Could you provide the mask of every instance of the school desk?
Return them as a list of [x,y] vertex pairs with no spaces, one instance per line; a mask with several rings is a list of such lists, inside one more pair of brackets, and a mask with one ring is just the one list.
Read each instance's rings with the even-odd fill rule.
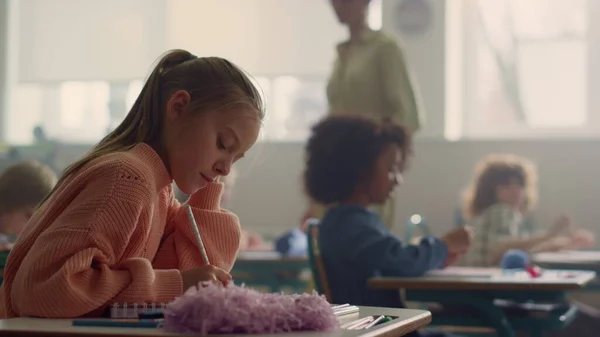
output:
[[475,268],[451,267],[444,270],[438,270],[416,278],[381,277],[369,279],[369,286],[380,289],[404,289],[407,301],[438,303],[446,307],[465,308],[467,311],[457,310],[442,310],[437,316],[435,311],[432,325],[443,326],[455,325],[462,326],[484,326],[493,328],[502,337],[514,337],[517,330],[527,330],[534,336],[543,335],[543,331],[563,329],[575,316],[576,309],[567,305],[548,312],[542,315],[538,312],[534,315],[525,310],[515,311],[504,310],[496,305],[498,300],[513,301],[519,303],[529,302],[538,303],[560,303],[565,301],[567,292],[582,289],[595,278],[595,273],[587,271],[547,271],[539,278],[532,278],[526,273],[506,273],[496,268]]
[[[532,262],[543,268],[567,270],[584,270],[593,271],[600,275],[600,251],[593,251],[569,251],[551,252],[536,254],[532,256]],[[596,276],[596,279],[588,284],[585,288],[578,292],[570,295],[572,299],[600,310],[600,278]]]
[[[431,313],[423,310],[401,309],[370,307],[360,307],[359,313],[352,314],[340,317],[340,324],[372,315],[384,315],[398,318],[391,321],[363,330],[342,330],[327,333],[321,332],[294,333],[259,335],[218,335],[223,336],[283,337],[391,337],[402,336],[426,326],[431,320]],[[15,318],[13,319],[0,320],[0,336],[37,337],[44,336],[89,337],[94,336],[98,337],[111,336],[179,336],[175,334],[168,334],[160,329],[144,328],[83,327],[79,326],[72,326],[72,320],[63,319]]]
[[239,254],[232,269],[231,274],[236,284],[244,283],[248,286],[255,287],[266,287],[272,292],[280,292],[285,288],[289,288],[296,293],[301,293],[307,291],[310,278],[310,267],[307,257],[283,257],[279,253],[272,251],[244,251]]
[[532,256],[532,262],[544,268],[574,270],[588,270],[598,272],[600,272],[600,251],[562,251],[560,252],[549,252],[536,254]]

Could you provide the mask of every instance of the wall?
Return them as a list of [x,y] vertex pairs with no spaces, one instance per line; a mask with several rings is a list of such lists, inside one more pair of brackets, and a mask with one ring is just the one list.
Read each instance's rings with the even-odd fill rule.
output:
[[[404,221],[413,213],[423,214],[434,234],[440,234],[452,227],[454,210],[457,206],[460,192],[469,179],[475,163],[488,153],[512,152],[529,157],[538,164],[540,177],[540,203],[537,214],[541,224],[547,223],[560,212],[565,211],[571,214],[579,225],[590,228],[600,238],[600,227],[597,222],[600,217],[600,190],[596,177],[600,171],[600,141],[526,141],[496,142],[461,142],[421,141],[416,144],[416,156],[405,176],[405,183],[398,191],[396,232],[403,235]],[[302,144],[271,144],[265,143],[257,146],[248,157],[238,164],[240,173],[230,208],[239,215],[244,226],[265,233],[282,231],[298,222],[305,205],[300,179],[303,161]]]
[[[531,158],[538,166],[540,178],[540,203],[535,213],[541,225],[547,224],[562,211],[572,215],[577,224],[589,228],[600,238],[600,227],[597,222],[600,217],[600,189],[597,177],[600,171],[600,141],[484,141],[450,142],[430,140],[418,140],[416,144],[416,155],[404,177],[406,182],[398,190],[395,233],[404,235],[403,227],[408,217],[415,212],[424,216],[434,234],[440,235],[453,226],[454,212],[458,205],[461,191],[469,181],[474,166],[479,159],[490,153],[514,153]],[[298,223],[306,204],[302,191],[301,178],[303,166],[303,143],[258,143],[244,159],[237,164],[238,174],[230,209],[239,216],[244,227],[265,234],[272,235],[282,232]],[[88,150],[89,146],[72,146],[60,149],[58,161],[64,165],[72,162]]]

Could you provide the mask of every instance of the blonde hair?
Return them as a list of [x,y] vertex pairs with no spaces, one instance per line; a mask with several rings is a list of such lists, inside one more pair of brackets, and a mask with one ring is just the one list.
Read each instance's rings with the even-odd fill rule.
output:
[[262,100],[259,92],[246,73],[234,64],[225,59],[216,57],[197,57],[185,50],[173,50],[166,53],[158,62],[151,73],[131,109],[121,124],[104,138],[85,156],[73,164],[66,168],[55,189],[69,176],[80,169],[91,161],[110,153],[124,151],[141,142],[154,146],[158,145],[161,140],[163,110],[167,101],[177,90],[184,90],[188,92],[191,98],[191,110],[198,112],[203,112],[229,108],[238,105],[242,105],[255,110],[260,120],[264,119],[264,109]]
[[57,181],[57,176],[49,167],[39,162],[32,160],[28,160],[13,165],[7,168],[0,177],[0,214],[8,213],[14,211],[29,207],[34,208],[51,192]]
[[478,163],[475,169],[474,177],[465,195],[463,211],[466,219],[472,218],[478,215],[489,207],[497,203],[496,190],[498,186],[510,184],[512,182],[516,182],[525,188],[526,192],[526,198],[524,208],[522,211],[526,211],[534,207],[537,201],[537,171],[534,164],[526,158],[513,155],[491,155],[486,157]]

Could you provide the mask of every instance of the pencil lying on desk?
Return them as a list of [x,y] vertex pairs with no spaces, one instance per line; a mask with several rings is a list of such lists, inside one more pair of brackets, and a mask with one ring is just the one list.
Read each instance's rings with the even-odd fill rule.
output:
[[373,319],[373,317],[372,316],[368,316],[345,324],[340,327],[343,329],[348,329],[352,330],[361,325],[364,324],[371,322]]
[[346,304],[344,305],[336,306],[332,307],[333,311],[336,316],[342,316],[359,312],[359,307]]
[[368,329],[372,327],[385,318],[385,316],[381,315],[380,316],[370,323],[364,327],[364,329]]
[[204,262],[206,265],[210,265],[210,262],[205,249],[202,239],[200,235],[199,229],[192,211],[191,207],[188,205],[186,205],[186,209],[190,224],[191,224],[192,229],[194,232],[197,243],[198,246]]

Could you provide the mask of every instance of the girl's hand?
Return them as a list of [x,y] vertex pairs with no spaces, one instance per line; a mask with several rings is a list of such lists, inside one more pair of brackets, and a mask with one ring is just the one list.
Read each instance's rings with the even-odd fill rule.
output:
[[459,261],[464,255],[464,253],[450,253],[447,258],[443,265],[443,267],[446,267],[454,265],[459,262]]
[[214,266],[210,265],[184,271],[181,271],[181,275],[183,287],[184,292],[190,288],[196,286],[202,282],[211,282],[215,284],[220,284],[226,286],[231,282],[232,278],[230,274],[224,270]]
[[585,229],[578,229],[572,232],[570,236],[570,241],[568,245],[568,249],[581,249],[590,248],[594,246],[595,242],[595,238],[593,233]]
[[474,233],[471,227],[467,226],[461,226],[450,231],[445,235],[441,239],[446,245],[450,255],[454,254],[463,253],[469,250],[473,240]]
[[549,235],[553,237],[567,234],[572,228],[572,222],[570,218],[566,215],[560,215],[560,216],[556,218],[554,223],[548,232]]

